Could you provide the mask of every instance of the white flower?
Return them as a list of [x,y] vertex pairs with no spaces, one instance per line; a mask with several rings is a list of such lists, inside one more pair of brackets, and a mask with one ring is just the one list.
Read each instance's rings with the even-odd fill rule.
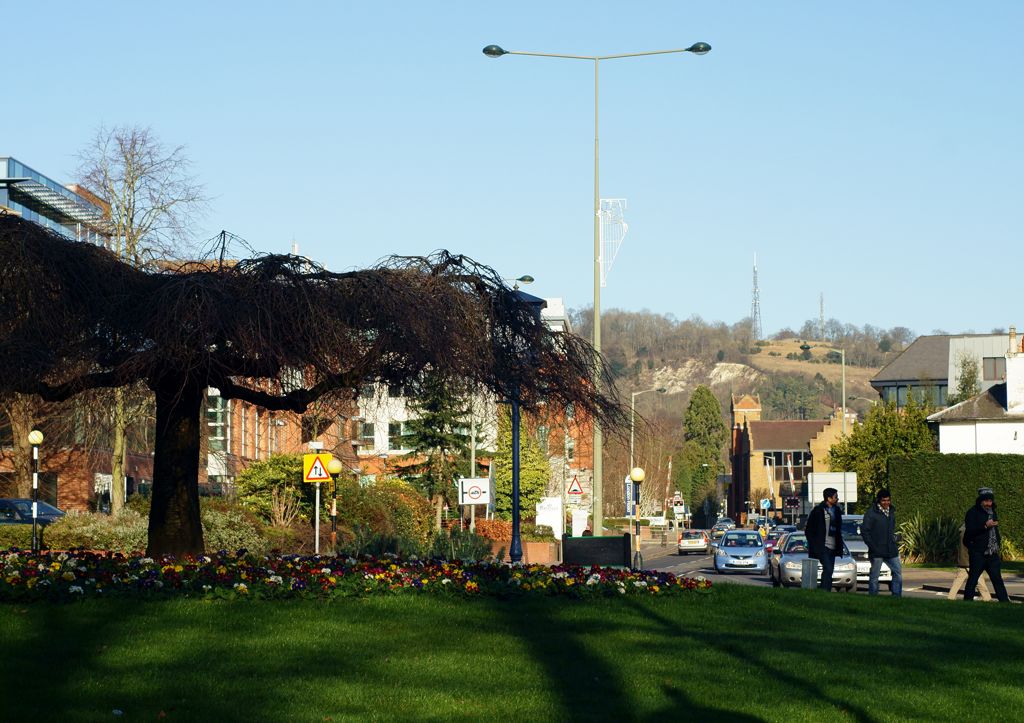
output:
[[164,585],[163,581],[159,580],[154,581],[154,586],[157,588],[162,588]]
[[69,593],[76,594],[83,594],[84,592],[83,588],[77,585],[69,586]]
[[442,585],[451,584],[451,579],[445,578],[444,578],[441,583]]
[[267,578],[267,584],[283,584],[283,578],[278,575],[272,575]]
[[618,589],[619,593],[621,594],[625,594],[625,588],[620,586]]
[[647,582],[645,581],[634,581],[633,583],[635,587],[647,587]]
[[68,559],[68,557],[67,553],[61,553],[61,554],[57,556],[57,560],[62,562]]
[[236,590],[241,593],[247,592],[248,588],[246,584],[240,582],[234,584],[233,587]]
[[202,589],[206,592],[210,591],[212,588],[213,587],[207,584],[202,585]]
[[594,585],[599,584],[601,579],[600,575],[595,573],[588,577],[586,584],[591,586]]
[[38,571],[42,572],[48,569],[46,565],[40,564],[36,567]]
[[154,561],[154,559],[149,557],[145,557],[140,560],[141,565],[142,564],[152,564]]
[[327,574],[328,575],[332,573],[332,572],[331,568],[327,567],[323,567],[320,572],[323,574]]

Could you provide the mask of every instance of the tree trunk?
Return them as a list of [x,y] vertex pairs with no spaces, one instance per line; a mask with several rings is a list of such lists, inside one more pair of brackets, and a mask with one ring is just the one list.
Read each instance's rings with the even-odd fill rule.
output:
[[113,445],[111,460],[111,479],[110,510],[112,515],[116,515],[123,509],[125,502],[125,482],[126,438],[127,417],[125,406],[125,390],[117,387],[114,391],[113,426]]
[[432,500],[435,510],[435,530],[439,532],[442,528],[443,521],[442,523],[444,497],[442,494],[436,494]]
[[200,418],[204,387],[194,381],[177,377],[163,378],[154,385],[156,404],[156,434],[155,441],[152,503],[150,512],[147,555],[152,556],[167,554],[180,555],[189,554],[198,555],[204,552],[198,492],[198,480],[200,457]]
[[12,462],[16,486],[16,496],[20,498],[31,498],[32,480],[32,466],[31,445],[28,440],[28,435],[33,429],[34,423],[30,398],[26,395],[15,393],[7,409],[13,441]]

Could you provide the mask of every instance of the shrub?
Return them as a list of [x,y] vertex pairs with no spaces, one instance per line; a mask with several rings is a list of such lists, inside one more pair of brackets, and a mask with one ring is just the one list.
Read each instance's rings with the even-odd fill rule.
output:
[[243,548],[254,554],[262,554],[270,548],[269,542],[262,534],[262,525],[251,518],[241,509],[224,508],[218,505],[204,506],[201,512],[201,517],[205,547],[208,552],[215,552],[221,550],[233,552]]
[[[32,529],[31,525],[17,524],[0,525],[0,550],[4,550],[12,547],[16,547],[20,549],[28,549],[31,547],[32,535]],[[44,532],[43,544],[48,544],[48,540]]]
[[493,541],[510,541],[512,536],[512,525],[511,521],[490,519],[475,520],[475,526],[476,534]]
[[925,518],[919,513],[900,523],[899,530],[901,535],[900,548],[901,555],[911,562],[940,563],[957,561],[958,547],[961,543],[959,528],[963,523],[953,518]]
[[891,457],[888,464],[889,484],[895,503],[907,520],[916,513],[925,518],[952,518],[962,524],[966,510],[975,504],[978,488],[984,486],[991,487],[995,493],[1002,540],[1012,543],[1017,549],[1024,545],[1024,496],[1021,482],[1024,478],[1024,455],[1010,454],[943,454],[931,452],[914,454],[908,457]]
[[145,550],[148,536],[148,521],[146,517],[130,507],[125,507],[118,515],[109,515],[101,513],[76,513],[70,512],[62,519],[48,526],[46,537],[47,546],[53,549],[64,549],[83,548],[93,550],[105,550],[114,552],[131,553]]
[[523,523],[521,526],[521,539],[525,541],[548,542],[555,541],[553,529],[549,526],[543,525],[537,525],[530,523]]
[[447,530],[443,530],[435,534],[430,550],[429,556],[434,559],[473,561],[479,561],[490,560],[493,556],[491,543],[489,539],[468,530],[461,530],[455,526]]

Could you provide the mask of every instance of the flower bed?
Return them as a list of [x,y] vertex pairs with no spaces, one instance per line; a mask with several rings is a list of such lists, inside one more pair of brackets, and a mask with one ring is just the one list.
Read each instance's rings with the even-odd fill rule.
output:
[[13,550],[0,554],[0,601],[65,601],[113,596],[219,598],[324,598],[386,594],[434,594],[473,597],[545,596],[590,597],[629,595],[669,595],[708,590],[712,584],[703,578],[686,578],[663,572],[594,567],[529,565],[432,560],[428,561],[390,557],[357,559],[329,556],[253,556],[241,551],[233,555],[224,552],[193,558],[150,558],[83,552],[30,552]]

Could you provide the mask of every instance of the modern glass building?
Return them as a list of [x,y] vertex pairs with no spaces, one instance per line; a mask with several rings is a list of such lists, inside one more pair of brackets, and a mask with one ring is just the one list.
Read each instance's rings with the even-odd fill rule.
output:
[[28,220],[50,229],[70,239],[104,243],[106,239],[106,223],[104,209],[84,196],[67,188],[11,157],[0,157],[0,211],[13,212]]

